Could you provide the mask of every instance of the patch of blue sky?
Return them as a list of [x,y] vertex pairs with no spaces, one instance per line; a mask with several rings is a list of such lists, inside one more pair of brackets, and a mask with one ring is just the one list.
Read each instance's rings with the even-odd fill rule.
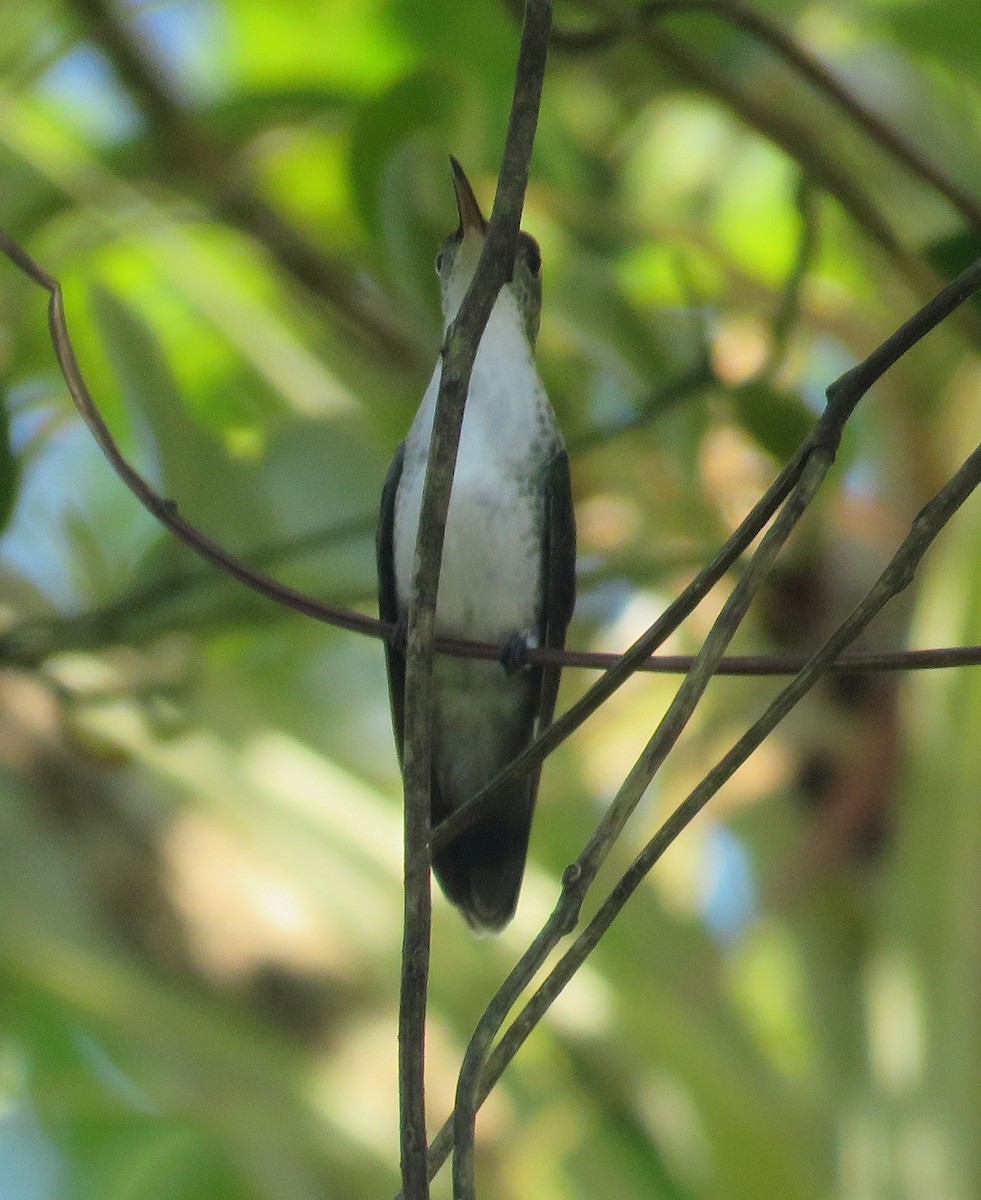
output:
[[[59,58],[39,80],[38,91],[53,101],[80,134],[106,146],[118,145],[132,138],[140,129],[143,118],[104,54],[91,42],[80,42]],[[222,82],[217,66],[222,58],[216,51],[217,14],[214,5],[198,0],[184,0],[174,4],[132,5],[137,33],[172,83],[175,93],[190,105],[208,102],[220,93]]]
[[819,415],[824,410],[826,403],[826,389],[836,378],[856,364],[855,357],[842,342],[830,336],[819,336],[814,339],[804,368],[801,373],[800,394],[807,405]]
[[160,538],[160,527],[149,514],[122,490],[88,431],[79,420],[65,424],[50,435],[26,461],[15,509],[0,539],[0,563],[40,591],[61,611],[74,612],[103,600],[127,579],[146,550]]
[[726,944],[738,937],[758,914],[758,896],[756,879],[750,855],[742,840],[725,825],[717,823],[708,835],[706,849],[706,866],[701,908],[703,920],[713,936]]
[[225,81],[219,69],[223,58],[219,51],[221,14],[219,6],[206,0],[179,0],[173,3],[134,1],[129,5],[136,18],[137,28],[157,60],[165,63],[173,80],[179,81],[182,96],[194,103],[207,103],[223,93]]
[[[580,618],[591,622],[614,623],[620,618],[636,596],[636,588],[625,578],[603,579],[584,591],[578,602],[577,613]],[[577,563],[577,573],[581,576],[587,576],[604,565],[600,555],[582,555]]]
[[64,1196],[64,1169],[57,1150],[45,1132],[35,1111],[28,1104],[16,1103],[0,1110],[0,1195],[5,1200],[61,1200]]
[[845,474],[843,482],[843,490],[852,497],[873,500],[881,495],[881,481],[873,460],[866,456],[860,456],[851,463]]
[[109,63],[100,51],[88,43],[81,43],[62,56],[39,80],[38,91],[44,97],[51,100],[75,129],[82,135],[102,145],[117,145],[129,140],[139,129],[141,122],[140,114],[128,95],[120,85]]
[[64,386],[60,376],[53,372],[45,376],[36,376],[8,388],[4,398],[9,414],[8,436],[11,449],[18,456],[28,452],[50,423],[53,415],[51,401],[55,396],[60,401],[64,394]]

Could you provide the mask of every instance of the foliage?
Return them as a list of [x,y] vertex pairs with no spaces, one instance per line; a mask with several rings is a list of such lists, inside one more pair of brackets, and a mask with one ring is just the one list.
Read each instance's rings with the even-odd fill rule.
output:
[[[272,1200],[393,1194],[397,1186],[394,1023],[399,949],[400,798],[379,644],[288,615],[197,565],[136,506],[75,419],[54,365],[39,293],[7,266],[0,291],[0,379],[6,401],[0,467],[0,713],[1,1180],[13,1199]],[[446,153],[456,153],[489,201],[506,121],[518,31],[509,5],[400,0],[178,1],[115,8],[100,0],[15,5],[0,32],[0,223],[63,281],[82,368],[127,452],[184,513],[227,546],[324,599],[373,610],[372,524],[386,464],[426,384],[440,337],[432,254],[453,219]],[[978,952],[976,671],[830,685],[752,759],[652,876],[492,1094],[478,1125],[482,1194],[685,1198],[970,1197],[981,1192]],[[731,529],[808,427],[826,385],[979,251],[979,229],[744,29],[710,12],[633,27],[613,45],[555,44],[525,215],[547,265],[539,364],[572,449],[581,543],[577,646],[621,648],[643,629]],[[806,648],[855,603],[917,509],[976,440],[976,312],[954,319],[884,379],[859,412],[833,483],[739,646]],[[558,880],[674,692],[668,678],[633,678],[547,766],[519,918],[502,939],[477,942],[438,900],[428,1054],[433,1128],[449,1113],[460,1052],[485,1001],[553,904]],[[970,196],[979,186],[977,14],[973,0],[840,6],[769,1],[758,5]],[[870,647],[979,642],[977,503],[967,506],[924,569],[916,595],[869,631]],[[719,680],[600,880],[601,889],[773,692],[772,682]],[[601,27],[609,6],[559,4],[555,22],[569,34]],[[697,613],[673,648],[696,647],[711,617]],[[567,669],[566,700],[586,684]]]

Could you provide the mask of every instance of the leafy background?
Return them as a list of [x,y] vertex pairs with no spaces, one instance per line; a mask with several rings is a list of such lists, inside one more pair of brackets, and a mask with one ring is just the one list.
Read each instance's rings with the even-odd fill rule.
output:
[[[285,614],[196,564],[137,507],[74,417],[48,343],[42,294],[8,265],[0,287],[0,509],[0,1098],[0,1195],[11,1200],[283,1200],[391,1195],[397,1187],[395,1016],[399,942],[400,796],[378,643]],[[323,598],[373,611],[373,524],[383,473],[428,378],[440,336],[433,251],[454,220],[445,155],[455,152],[489,205],[507,117],[518,28],[509,5],[438,0],[28,1],[6,8],[0,30],[0,223],[61,279],[83,370],[127,453],[186,514],[230,548]],[[513,1065],[479,1118],[479,1177],[484,1196],[967,1200],[981,1193],[981,753],[979,676],[968,670],[827,687],[749,762],[659,867]],[[824,389],[978,251],[978,231],[733,22],[705,12],[638,27],[613,44],[554,49],[525,215],[547,263],[540,366],[573,452],[581,547],[576,646],[619,649],[647,624],[733,527],[819,409]],[[804,649],[855,602],[917,509],[977,439],[977,310],[933,335],[877,387],[855,419],[833,480],[738,647]],[[772,1],[758,5],[971,195],[981,190],[981,28],[976,0]],[[652,676],[629,683],[547,766],[519,917],[502,939],[475,942],[442,900],[436,904],[429,1098],[434,1128],[449,1112],[460,1051],[486,999],[554,902],[557,880],[663,711],[674,683]],[[981,642],[978,505],[971,502],[937,546],[910,597],[869,631],[871,647]],[[772,682],[719,680],[625,836],[601,889],[774,690]],[[556,24],[581,32],[612,10],[559,3]],[[721,599],[715,594],[669,647],[696,647]],[[566,700],[588,680],[567,670]]]

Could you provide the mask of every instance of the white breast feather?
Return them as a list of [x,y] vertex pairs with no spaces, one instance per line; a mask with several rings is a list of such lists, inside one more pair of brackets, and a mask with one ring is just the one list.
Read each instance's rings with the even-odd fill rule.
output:
[[[447,522],[437,610],[439,631],[495,641],[515,633],[532,634],[539,587],[540,559],[538,534],[540,495],[530,485],[530,446],[555,424],[532,359],[514,300],[506,290],[498,298],[476,357],[464,419]],[[438,363],[406,442],[404,467],[396,501],[394,544],[397,594],[403,604],[410,595],[414,554],[425,468],[441,371]]]

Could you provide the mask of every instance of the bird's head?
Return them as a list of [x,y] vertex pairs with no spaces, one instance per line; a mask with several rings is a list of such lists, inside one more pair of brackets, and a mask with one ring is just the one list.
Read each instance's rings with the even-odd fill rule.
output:
[[[455,317],[474,275],[486,237],[488,223],[482,213],[469,181],[458,161],[451,156],[450,160],[459,218],[458,228],[444,240],[436,257],[436,271],[440,280],[444,319],[447,324]],[[530,346],[534,346],[539,329],[541,306],[541,256],[538,244],[534,238],[522,231],[518,236],[515,259],[510,280],[504,286],[509,289],[521,314]]]

